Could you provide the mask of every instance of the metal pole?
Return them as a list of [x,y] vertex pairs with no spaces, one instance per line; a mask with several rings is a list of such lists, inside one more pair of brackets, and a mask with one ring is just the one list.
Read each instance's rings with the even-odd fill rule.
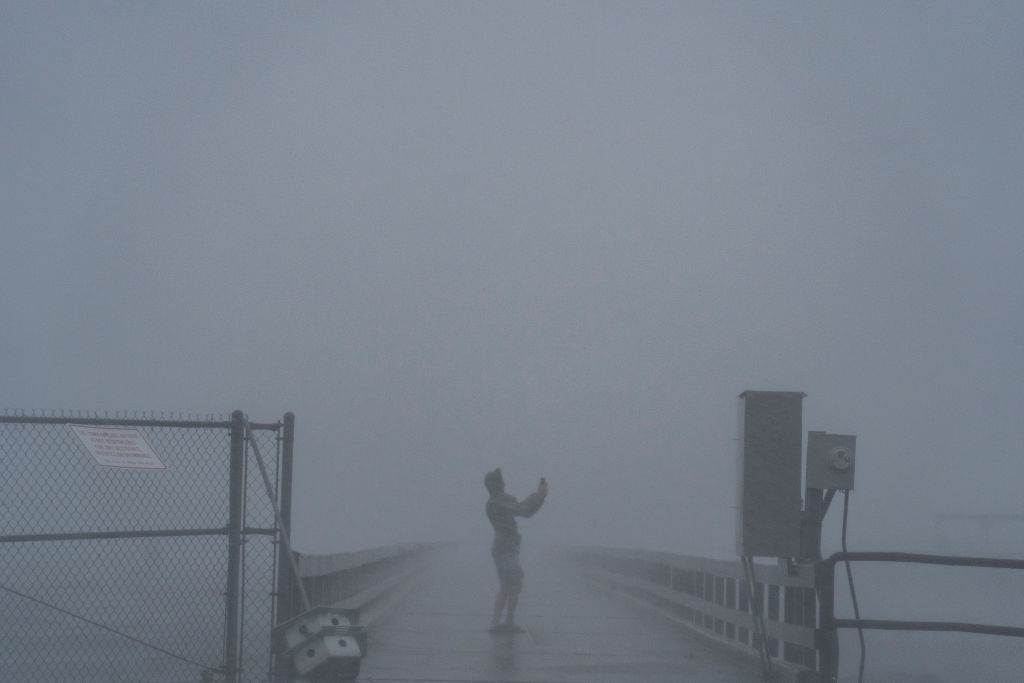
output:
[[834,611],[834,579],[835,565],[831,562],[826,561],[815,564],[815,579],[819,608],[819,626],[816,636],[816,644],[819,654],[819,668],[820,680],[825,683],[831,683],[836,680],[838,669],[838,642]]
[[[295,416],[290,412],[285,414],[283,423],[281,457],[279,473],[279,486],[278,501],[280,518],[279,525],[284,535],[291,536],[291,518],[293,459]],[[283,623],[295,615],[292,581],[298,581],[299,577],[293,576],[289,554],[292,549],[279,536],[277,551],[277,582],[276,623]]]
[[[277,586],[275,626],[285,622],[297,614],[295,588],[301,579],[294,571],[295,562],[290,543],[291,517],[293,456],[295,417],[293,413],[285,413],[282,435],[281,460],[279,470],[279,484],[277,516],[279,528],[277,554]],[[286,658],[278,654],[274,659],[274,680],[282,683],[291,680],[291,675],[285,663]]]
[[[278,523],[283,533],[279,533],[277,552],[277,574],[275,626],[285,622],[296,613],[292,588],[292,581],[299,581],[299,577],[293,576],[290,544],[283,542],[283,535],[290,535],[292,470],[294,439],[294,414],[289,412],[285,414],[282,435],[281,458],[279,469],[279,486],[278,501],[280,518]],[[287,681],[287,674],[284,670],[283,657],[275,655],[274,664],[276,675],[274,680]]]
[[241,559],[243,524],[242,516],[244,488],[245,432],[245,419],[241,411],[233,411],[231,423],[228,546],[228,566],[225,599],[225,656],[224,667],[227,683],[235,683],[239,682],[240,612],[241,588]]
[[815,488],[805,488],[805,507],[801,519],[801,546],[800,559],[805,562],[822,560],[820,547],[822,523],[824,515],[823,506],[823,490]]
[[[264,482],[266,492],[274,511],[275,521],[278,525],[278,530],[281,541],[290,552],[291,549],[290,538],[286,529],[280,524],[281,514],[266,468],[252,432],[247,429],[254,455]],[[304,612],[311,608],[302,583],[294,584],[301,598]],[[294,577],[299,575],[297,564],[293,553],[289,552],[287,556],[290,561]]]

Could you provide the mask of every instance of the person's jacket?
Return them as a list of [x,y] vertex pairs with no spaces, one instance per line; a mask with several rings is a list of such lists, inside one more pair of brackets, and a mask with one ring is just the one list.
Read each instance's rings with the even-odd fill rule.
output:
[[520,501],[510,494],[506,493],[500,493],[492,494],[486,504],[486,514],[494,529],[495,534],[492,546],[492,554],[497,555],[515,553],[519,551],[521,540],[515,517],[530,517],[538,511],[545,500],[535,492]]

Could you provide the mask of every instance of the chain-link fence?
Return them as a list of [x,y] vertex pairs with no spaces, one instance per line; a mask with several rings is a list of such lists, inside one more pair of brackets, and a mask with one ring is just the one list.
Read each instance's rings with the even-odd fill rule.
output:
[[253,454],[261,453],[287,525],[293,417],[271,424],[248,423],[239,411],[228,420],[166,420],[87,416],[0,416],[0,520],[0,681],[145,681],[149,682],[264,681],[271,679],[270,635],[275,616],[279,530],[273,506]]

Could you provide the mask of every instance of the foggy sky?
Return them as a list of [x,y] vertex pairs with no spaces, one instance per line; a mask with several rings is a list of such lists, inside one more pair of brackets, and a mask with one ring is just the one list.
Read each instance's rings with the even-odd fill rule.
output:
[[523,496],[545,475],[552,491],[544,511],[522,525],[528,543],[599,543],[697,553],[733,550],[737,395],[748,388],[805,391],[804,427],[859,437],[850,534],[859,549],[928,547],[934,512],[1020,512],[1024,355],[1022,188],[1024,175],[1024,7],[1014,3],[133,3],[4,2],[0,7],[0,288],[0,409],[144,410],[226,415],[239,408],[260,422],[297,414],[294,543],[301,550],[335,551],[401,541],[453,539],[488,542],[482,474],[501,465],[512,493]]

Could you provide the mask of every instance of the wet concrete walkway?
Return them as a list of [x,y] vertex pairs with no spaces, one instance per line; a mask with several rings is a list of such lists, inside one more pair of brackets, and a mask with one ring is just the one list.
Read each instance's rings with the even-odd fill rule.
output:
[[527,550],[522,559],[527,578],[516,619],[526,632],[518,635],[493,635],[487,631],[498,582],[487,546],[461,547],[439,558],[421,586],[402,602],[392,616],[370,628],[369,652],[363,663],[360,681],[375,683],[406,681],[424,683],[629,683],[755,683],[761,680],[756,663],[733,657],[724,648],[707,644],[635,606],[587,587],[582,581],[564,572],[557,564]]

